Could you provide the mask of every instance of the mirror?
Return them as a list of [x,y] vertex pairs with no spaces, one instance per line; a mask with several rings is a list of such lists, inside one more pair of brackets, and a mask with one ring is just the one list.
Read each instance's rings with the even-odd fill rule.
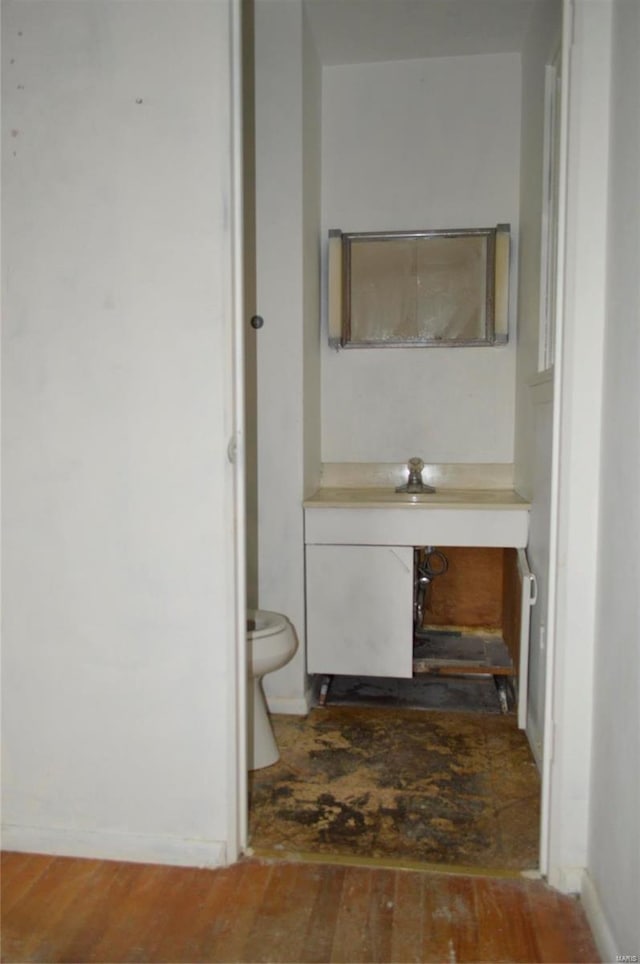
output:
[[499,224],[497,228],[435,231],[349,233],[329,231],[329,342],[337,347],[410,347],[471,346],[501,344],[507,340],[507,304],[509,241],[509,226]]

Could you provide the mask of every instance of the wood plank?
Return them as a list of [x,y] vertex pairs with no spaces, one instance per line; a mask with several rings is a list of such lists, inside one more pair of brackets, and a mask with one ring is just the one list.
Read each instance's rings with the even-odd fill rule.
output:
[[471,961],[594,962],[599,959],[580,904],[537,881],[460,876],[374,868],[247,861],[217,871],[53,858],[39,863],[50,868],[38,877],[38,886],[23,888],[27,866],[32,874],[37,863],[22,854],[23,869],[15,857],[5,864],[11,871],[3,881],[3,960],[19,964],[24,961],[154,961],[159,962],[264,961]]
[[65,961],[88,961],[93,949],[103,936],[115,907],[119,908],[126,899],[127,888],[133,884],[133,879],[127,872],[129,865],[113,861],[102,861],[97,872],[91,879],[91,886],[79,892],[79,901],[69,907],[69,916],[73,915],[74,927],[70,933],[67,917],[61,918],[58,928],[51,935],[51,944],[59,948],[59,959]]
[[427,594],[423,623],[425,627],[451,626],[495,629],[500,628],[502,620],[503,548],[457,547],[437,546],[447,557],[449,567],[446,573],[433,579]]
[[522,590],[518,567],[517,550],[510,548],[504,550],[504,569],[502,597],[503,601],[502,630],[505,644],[517,673],[519,668],[520,652],[520,624],[522,600]]
[[338,914],[340,910],[346,867],[323,867],[318,890],[313,905],[310,917],[304,937],[304,960],[310,964],[322,964],[330,960]]
[[26,870],[30,863],[35,862],[36,864],[43,865],[47,858],[39,855],[31,855],[8,851],[4,851],[0,857],[0,872],[3,885],[14,887],[18,879],[25,874]]
[[438,633],[431,636],[422,638],[414,648],[413,666],[414,672],[428,671],[432,668],[452,666],[463,672],[469,667],[468,671],[474,672],[513,674],[514,668],[509,652],[502,637],[496,634]]
[[[159,940],[153,949],[153,959],[162,962],[184,962],[225,960],[225,953],[229,960],[241,958],[241,949],[258,906],[247,909],[242,890],[251,879],[244,865],[238,864],[231,867],[215,870],[203,869],[191,871],[178,891],[176,900],[173,895],[165,902],[165,911],[172,910],[164,926],[166,937]],[[255,878],[256,900],[262,892],[264,882],[262,873]],[[237,907],[237,918],[233,911]]]
[[537,952],[532,924],[527,914],[523,912],[523,892],[519,881],[492,880],[488,878],[479,878],[472,881],[476,918],[483,921],[483,926],[479,936],[478,954],[481,959],[494,962],[521,960],[535,960]]
[[[65,861],[51,860],[46,869],[23,896],[20,902],[14,905],[7,926],[7,932],[2,939],[7,953],[11,951],[24,959],[47,957],[50,952],[51,936],[57,926],[66,915],[68,906],[85,890],[91,878],[99,868],[99,861],[69,858]],[[31,908],[32,902],[38,906],[37,919],[33,919]]]
[[479,926],[475,914],[472,879],[463,877],[434,875],[425,881],[424,896],[424,916],[422,961],[450,961],[463,962],[485,960],[477,954]]
[[139,952],[137,956],[138,960],[163,962],[167,961],[192,960],[190,945],[193,939],[198,919],[198,908],[203,906],[215,880],[213,872],[201,869],[173,868],[159,888],[157,897],[158,913],[150,916],[137,938]]
[[163,916],[152,935],[148,935],[146,951],[150,961],[190,962],[199,958],[196,950],[203,933],[210,923],[210,918],[207,912],[207,902],[216,886],[218,879],[217,872],[204,869],[184,869],[174,880],[170,894],[165,897]]
[[453,632],[437,632],[419,640],[414,647],[414,658],[425,658],[443,660],[459,660],[482,663],[486,658],[486,637],[481,634],[465,634]]
[[273,871],[271,866],[258,863],[249,863],[227,868],[217,872],[214,887],[206,903],[206,925],[194,949],[192,960],[218,962],[242,961],[246,959],[244,950],[265,892],[270,885]]
[[486,638],[485,642],[486,662],[492,671],[501,668],[514,672],[514,664],[509,653],[507,646],[502,638]]
[[600,960],[595,942],[586,922],[584,911],[578,899],[572,896],[564,897],[554,892],[556,903],[563,902],[561,913],[565,923],[567,938],[567,942],[570,946],[570,954],[573,959],[573,964],[588,964]]
[[346,868],[341,895],[341,902],[336,924],[330,961],[334,964],[353,964],[353,962],[368,960],[364,950],[367,943],[367,928],[372,879],[372,872],[368,868]]
[[55,858],[45,855],[25,854],[4,852],[2,856],[2,884],[3,892],[2,911],[3,915],[9,912],[15,904],[19,902],[30,889],[48,869]]
[[[304,948],[301,940],[306,931],[315,895],[314,884],[318,884],[319,874],[315,868],[293,863],[283,866],[278,874],[273,876],[270,885],[266,889],[252,928],[243,950],[243,956],[248,960],[256,962],[271,961],[277,958],[280,964],[304,960]],[[307,893],[312,899],[303,899]]]
[[154,925],[160,921],[164,912],[161,900],[162,895],[167,892],[174,868],[139,864],[126,866],[123,872],[114,879],[111,891],[111,901],[103,930],[87,956],[87,962],[132,962],[146,959],[146,940]]
[[600,960],[596,947],[579,904],[570,897],[560,895],[541,881],[534,881],[526,890],[524,897],[525,908],[531,921],[535,937],[536,951],[535,960],[544,964],[583,964]]
[[395,893],[395,871],[383,871],[372,874],[372,881],[366,929],[366,939],[365,952],[369,961],[378,962],[390,962],[392,928]]
[[503,639],[498,636],[460,634],[452,635],[444,634],[421,640],[419,645],[414,649],[413,666],[413,674],[428,673],[444,675],[467,673],[514,676],[515,668]]
[[484,664],[473,664],[462,661],[457,662],[432,660],[419,660],[414,665],[414,674],[449,675],[453,676],[470,674],[479,675],[497,675],[513,676],[513,668],[498,667],[491,667]]
[[[88,866],[81,878],[82,886],[78,886],[79,879],[71,862],[67,865],[67,879],[65,889],[57,892],[54,912],[46,915],[41,913],[38,920],[38,926],[41,940],[33,955],[37,959],[45,958],[52,948],[59,949],[60,959],[85,960],[85,955],[65,958],[62,949],[68,936],[68,921],[73,918],[75,930],[80,931],[83,923],[91,913],[103,887],[117,872],[118,866],[99,861],[84,861],[89,865],[93,864],[93,869]],[[95,941],[93,939],[88,945],[89,952]]]
[[396,879],[393,914],[391,929],[391,952],[388,960],[416,964],[422,963],[423,931],[423,905],[424,901],[423,890],[425,875],[411,872],[397,872]]

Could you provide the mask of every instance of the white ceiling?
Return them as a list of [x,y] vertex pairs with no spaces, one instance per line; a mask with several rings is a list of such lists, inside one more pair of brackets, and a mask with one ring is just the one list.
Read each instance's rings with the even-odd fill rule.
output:
[[517,52],[521,49],[532,8],[545,0],[303,0],[322,65],[327,65],[465,55]]

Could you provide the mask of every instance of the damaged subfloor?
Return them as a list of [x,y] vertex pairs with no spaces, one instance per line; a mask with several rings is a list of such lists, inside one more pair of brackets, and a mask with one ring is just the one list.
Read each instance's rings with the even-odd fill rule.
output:
[[467,869],[517,871],[537,868],[538,853],[540,781],[525,735],[517,727],[514,715],[329,705],[312,709],[307,717],[273,716],[273,723],[282,758],[276,765],[250,773],[250,844],[255,852],[274,852],[423,864],[452,865]]

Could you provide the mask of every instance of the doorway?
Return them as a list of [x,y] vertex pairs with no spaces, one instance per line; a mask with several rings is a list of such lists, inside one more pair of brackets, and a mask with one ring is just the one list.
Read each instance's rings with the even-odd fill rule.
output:
[[[275,587],[272,581],[276,577],[272,575],[276,567],[273,566],[273,560],[271,560],[271,564],[267,567],[263,566],[263,572],[269,568],[265,577],[266,591],[262,596],[262,604],[270,607],[279,608],[271,602],[271,598],[275,597],[278,591],[278,587]],[[320,403],[316,404],[313,399],[309,400],[306,396],[303,401],[305,408],[305,415],[303,420],[305,425],[304,431],[302,434],[306,437],[316,432],[319,437],[319,430],[317,424],[315,427],[308,421],[307,414],[311,409],[312,415],[315,411],[316,415],[320,408]],[[273,515],[270,516],[269,526],[273,523],[270,521],[274,519],[279,523],[285,521],[284,517],[288,511],[292,515],[299,512],[299,501],[294,499],[291,504],[290,508],[287,510],[282,512],[282,519],[277,518]],[[299,613],[292,613],[290,610],[288,614],[294,616],[294,623],[298,618],[303,626],[304,624],[304,603],[302,598],[302,603],[299,598],[296,604],[300,604],[299,609]],[[271,533],[267,530],[264,546],[260,550],[264,558],[267,558],[269,554],[269,550],[268,541],[271,537]],[[297,552],[297,559],[301,562],[301,547],[297,546],[291,553],[292,557]],[[287,791],[279,791],[283,800],[286,795]],[[273,358],[276,357],[272,354],[270,354],[271,360],[268,364],[273,365]],[[316,452],[317,466],[319,469],[319,454]],[[272,467],[270,463],[267,467],[268,469],[268,473],[271,474]],[[317,323],[317,318],[313,319],[311,327],[313,328],[315,323]],[[272,243],[274,250],[278,247],[277,246],[274,239]],[[280,544],[278,547],[278,552],[281,552],[282,540],[280,540]],[[302,490],[298,494],[298,500],[302,497]],[[289,559],[284,568],[286,569],[291,561]],[[273,447],[273,439],[271,439],[269,445]],[[272,353],[274,349],[268,348],[269,352]],[[291,533],[292,529],[287,529],[287,532]],[[288,345],[287,350],[291,349],[291,345]],[[299,315],[297,319],[297,324],[299,324]],[[278,507],[278,512],[280,512],[281,506]],[[305,320],[304,324],[306,325],[309,323]],[[285,401],[284,396],[280,401]],[[305,442],[300,442],[303,447]],[[267,326],[269,323],[269,319],[267,319]],[[274,550],[274,559],[276,554]],[[287,446],[291,443],[287,442]],[[313,458],[309,461],[313,462]],[[292,589],[290,585],[288,589]],[[282,319],[279,319],[279,324],[280,322]],[[268,421],[269,416],[267,416]]]

